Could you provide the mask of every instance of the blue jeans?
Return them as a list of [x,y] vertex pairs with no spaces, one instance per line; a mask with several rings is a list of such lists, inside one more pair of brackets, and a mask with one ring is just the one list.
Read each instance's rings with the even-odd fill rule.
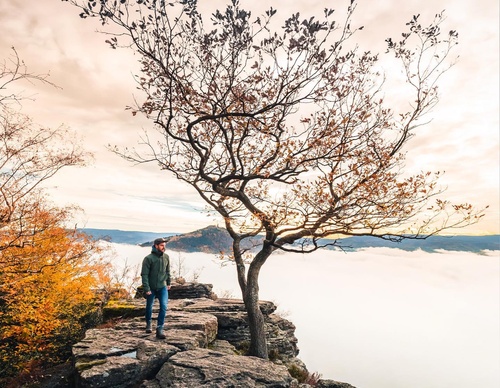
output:
[[151,294],[147,295],[146,304],[146,321],[148,322],[152,320],[153,305],[155,298],[158,298],[160,307],[158,314],[157,327],[163,327],[167,310],[168,302],[168,291],[166,287],[155,290],[151,290]]

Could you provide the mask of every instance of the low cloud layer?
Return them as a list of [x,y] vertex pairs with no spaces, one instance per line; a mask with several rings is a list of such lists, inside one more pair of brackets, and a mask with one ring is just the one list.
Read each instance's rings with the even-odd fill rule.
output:
[[[312,372],[320,372],[323,377],[347,382],[357,387],[382,388],[443,388],[497,387],[500,383],[500,309],[500,264],[498,251],[479,255],[463,252],[426,253],[421,251],[408,252],[389,248],[372,248],[349,253],[321,251],[309,255],[279,254],[271,257],[262,268],[260,279],[260,298],[276,302],[279,312],[295,324],[301,358]],[[241,299],[234,266],[230,265],[221,268],[213,254],[168,252],[171,258],[173,271],[180,271],[189,281],[196,274],[198,281],[213,284],[215,293],[221,296],[230,295]],[[132,267],[139,264],[150,249],[127,245],[113,244],[118,253],[116,263],[127,263]]]

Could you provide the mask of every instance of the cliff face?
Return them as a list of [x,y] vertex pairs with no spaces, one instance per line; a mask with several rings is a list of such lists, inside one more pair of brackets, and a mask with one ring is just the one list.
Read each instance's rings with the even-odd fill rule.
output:
[[[276,307],[272,302],[261,302],[261,309],[265,317],[271,361],[241,355],[248,346],[250,338],[243,301],[233,299],[217,299],[211,292],[211,285],[174,284],[171,290],[166,325],[166,340],[157,340],[154,333],[146,335],[144,317],[145,303],[143,299],[124,301],[108,306],[105,311],[105,318],[121,316],[117,324],[113,327],[88,330],[84,339],[73,346],[74,364],[77,372],[75,386],[80,387],[107,387],[120,388],[133,387],[152,388],[175,387],[309,387],[297,381],[307,375],[307,368],[298,358],[297,340],[294,334],[295,328],[292,323],[274,314]],[[318,387],[353,387],[347,384],[320,379]],[[186,294],[197,297],[185,298]]]

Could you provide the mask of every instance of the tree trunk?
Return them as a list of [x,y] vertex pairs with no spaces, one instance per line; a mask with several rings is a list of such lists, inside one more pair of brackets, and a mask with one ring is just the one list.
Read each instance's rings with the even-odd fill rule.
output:
[[251,287],[250,284],[255,282],[249,282],[244,298],[244,300],[247,312],[251,340],[248,355],[266,359],[268,359],[268,351],[267,347],[265,326],[264,321],[264,317],[259,306],[258,287]]
[[271,252],[270,247],[266,247],[257,254],[248,269],[247,283],[245,289],[243,292],[243,297],[247,313],[251,340],[248,355],[254,356],[265,359],[268,359],[268,353],[264,320],[264,317],[259,306],[259,291],[258,278],[261,267],[269,256]]

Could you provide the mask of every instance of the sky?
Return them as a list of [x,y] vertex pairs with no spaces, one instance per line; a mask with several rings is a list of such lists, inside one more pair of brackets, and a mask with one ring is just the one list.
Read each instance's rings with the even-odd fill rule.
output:
[[[36,73],[50,72],[50,80],[60,88],[43,85],[24,85],[29,94],[36,93],[36,100],[23,102],[23,111],[31,115],[37,123],[48,126],[66,125],[75,131],[75,135],[94,156],[93,162],[85,167],[64,169],[47,184],[47,191],[54,202],[62,206],[75,203],[85,211],[75,217],[79,227],[161,232],[187,232],[222,222],[203,212],[204,204],[190,187],[152,165],[132,165],[107,150],[106,145],[135,146],[142,131],[152,127],[148,121],[125,110],[126,105],[132,105],[137,92],[133,74],[137,74],[137,58],[131,51],[110,49],[104,41],[107,37],[95,31],[101,27],[96,20],[81,20],[77,9],[59,0],[0,0],[0,60],[12,55],[11,46],[15,48],[30,70]],[[380,0],[375,1],[360,1],[354,19],[354,24],[366,26],[358,35],[359,41],[376,52],[384,52],[384,38],[398,36],[412,15],[421,14],[421,19],[430,21],[434,14],[446,9],[446,25],[459,31],[458,62],[442,79],[440,102],[431,115],[432,119],[411,142],[408,149],[407,166],[409,171],[446,171],[441,183],[447,187],[446,197],[457,202],[469,202],[479,207],[490,206],[479,224],[455,231],[459,234],[500,234],[499,177],[499,5],[497,0]],[[325,6],[335,8],[339,1],[303,1],[279,0],[271,4],[283,16],[296,12],[321,14]],[[268,3],[240,0],[240,4],[251,9],[255,15],[263,12]],[[220,0],[200,0],[200,9],[226,4]]]

